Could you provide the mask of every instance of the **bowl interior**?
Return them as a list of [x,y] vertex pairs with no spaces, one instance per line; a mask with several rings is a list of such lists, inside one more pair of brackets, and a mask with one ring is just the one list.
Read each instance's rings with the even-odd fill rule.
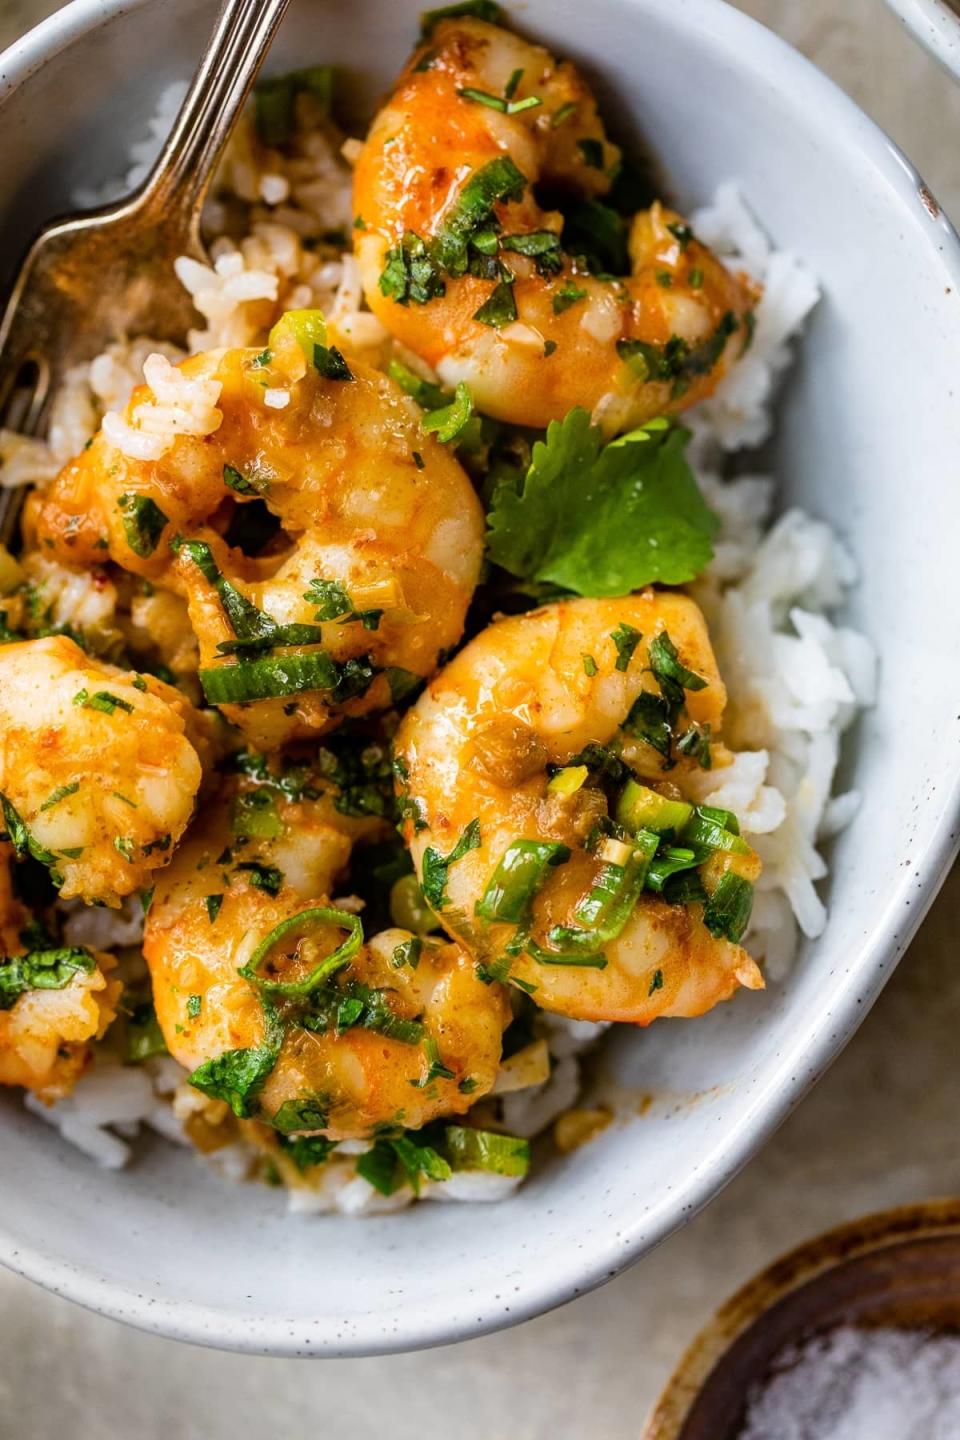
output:
[[[706,200],[721,180],[734,177],[776,241],[802,255],[825,289],[786,392],[773,456],[785,506],[796,502],[831,521],[847,540],[862,568],[850,615],[881,647],[881,700],[860,727],[849,773],[864,797],[859,815],[834,848],[828,929],[783,985],[741,998],[695,1024],[670,1022],[612,1038],[605,1066],[621,1091],[653,1092],[654,1105],[533,1178],[508,1202],[494,1209],[428,1205],[389,1219],[291,1221],[273,1191],[229,1187],[186,1155],[158,1145],[123,1175],[101,1173],[6,1097],[0,1259],[46,1284],[119,1317],[186,1339],[284,1353],[369,1352],[448,1340],[523,1318],[604,1279],[682,1221],[729,1177],[851,1034],[919,920],[948,859],[957,788],[955,670],[948,625],[960,611],[960,570],[954,557],[960,495],[953,480],[960,439],[957,241],[909,168],[854,106],[768,32],[714,0],[528,0],[516,17],[526,30],[587,65],[623,130],[652,147],[683,206]],[[167,80],[187,74],[214,14],[195,0],[117,4],[80,0],[7,55],[0,82],[6,158],[0,177],[6,267],[38,220],[69,207],[72,188],[114,175]],[[295,0],[269,65],[278,71],[321,58],[340,65],[363,114],[405,56],[416,27],[417,0]]]

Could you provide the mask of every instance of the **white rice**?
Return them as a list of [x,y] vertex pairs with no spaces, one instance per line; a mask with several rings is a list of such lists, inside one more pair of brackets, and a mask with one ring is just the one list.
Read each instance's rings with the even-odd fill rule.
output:
[[[736,753],[732,764],[698,776],[699,798],[734,810],[765,862],[747,943],[773,980],[783,976],[795,955],[799,931],[812,938],[822,933],[827,913],[815,887],[828,871],[818,846],[850,821],[859,802],[856,793],[832,794],[841,736],[875,691],[875,655],[865,638],[829,619],[857,578],[852,559],[826,524],[793,509],[770,527],[776,482],[763,474],[723,479],[726,455],[767,438],[776,386],[790,359],[790,343],[819,296],[815,282],[795,257],[773,249],[730,182],[691,219],[698,236],[765,284],[750,350],[713,396],[686,418],[695,432],[690,453],[707,499],[722,520],[713,564],[693,589],[705,611],[730,696],[725,733]],[[377,319],[364,308],[356,260],[317,239],[350,221],[348,160],[356,151],[322,127],[303,138],[292,157],[270,154],[268,170],[257,169],[247,131],[242,125],[224,162],[225,186],[249,206],[249,232],[237,241],[224,235],[212,243],[210,266],[181,256],[175,270],[205,322],[188,336],[190,352],[257,342],[285,308],[311,306],[324,310],[333,335],[354,352],[382,365],[391,345]],[[116,345],[73,373],[57,399],[47,442],[0,434],[0,485],[45,484],[102,422],[125,453],[156,459],[178,433],[211,434],[219,422],[216,383],[188,381],[170,364],[182,356],[173,348],[142,339]],[[146,1125],[171,1140],[188,1143],[183,1126],[207,1104],[170,1058],[126,1068],[101,1055],[70,1097],[49,1108],[29,1098],[28,1106],[99,1163],[115,1169],[129,1162],[137,1128]],[[581,1090],[580,1056],[606,1028],[539,1013],[536,1022],[550,1049],[550,1079],[482,1102],[496,1107],[496,1122],[517,1135],[535,1137],[576,1104]],[[414,1198],[408,1187],[383,1197],[355,1172],[363,1143],[341,1146],[327,1164],[311,1168],[289,1192],[290,1209],[298,1213],[370,1214],[402,1208]],[[118,912],[70,906],[66,940],[107,949],[138,944],[143,920],[132,905]],[[463,1171],[444,1183],[423,1182],[421,1199],[497,1200],[520,1183],[512,1178]],[[118,193],[142,178],[182,92],[171,88]],[[263,1157],[242,1139],[223,1146],[207,1158],[227,1177],[244,1180]],[[153,393],[127,420],[120,415],[141,375]],[[215,199],[209,212],[215,229],[223,211]],[[288,397],[277,390],[268,401],[281,409]]]

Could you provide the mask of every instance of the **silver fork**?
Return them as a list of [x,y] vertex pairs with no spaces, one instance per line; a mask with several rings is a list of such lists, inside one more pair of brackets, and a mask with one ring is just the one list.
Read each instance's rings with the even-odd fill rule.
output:
[[[105,345],[122,336],[140,334],[181,343],[196,316],[189,295],[174,280],[172,262],[180,253],[207,260],[199,229],[202,204],[218,160],[290,0],[226,0],[200,65],[163,149],[148,176],[134,194],[112,205],[50,223],[32,242],[14,284],[0,326],[0,426],[30,435],[41,429],[48,401],[69,368],[99,353]],[[0,489],[0,542],[8,543],[15,529],[23,490]]]

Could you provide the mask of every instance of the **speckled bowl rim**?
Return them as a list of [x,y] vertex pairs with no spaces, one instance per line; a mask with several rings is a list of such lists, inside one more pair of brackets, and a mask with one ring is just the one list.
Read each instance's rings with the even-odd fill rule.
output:
[[888,4],[910,33],[944,69],[955,80],[960,81],[960,14],[943,0],[887,0]]
[[720,1308],[688,1347],[654,1407],[640,1440],[678,1440],[705,1383],[742,1334],[787,1296],[837,1266],[901,1244],[960,1233],[960,1198],[947,1198],[898,1207],[846,1223],[799,1245],[749,1281]]
[[[677,1229],[710,1201],[761,1147],[846,1044],[877,997],[935,897],[960,844],[960,758],[942,786],[945,799],[921,843],[910,904],[880,924],[831,1001],[831,1023],[811,1039],[804,1030],[780,1058],[739,1119],[702,1158],[695,1172],[676,1192],[672,1209],[654,1224],[626,1217],[616,1236],[598,1236],[592,1248],[558,1257],[558,1264],[525,1273],[506,1316],[500,1306],[467,1318],[453,1295],[422,1311],[405,1315],[403,1333],[385,1337],[375,1309],[356,1319],[345,1337],[333,1321],[317,1323],[310,1355],[369,1355],[413,1350],[478,1336],[533,1318],[608,1281]],[[773,32],[720,0],[685,0],[681,13],[671,8],[673,0],[641,0],[667,9],[736,66],[748,55],[751,67],[802,104],[805,124],[831,146],[851,150],[899,200],[906,213],[920,205],[938,227],[942,263],[960,291],[960,239],[920,176],[894,143],[825,75]],[[172,1339],[258,1354],[304,1354],[283,1315],[251,1318],[223,1308],[143,1296],[97,1272],[95,1259],[83,1270],[0,1232],[0,1262],[12,1271],[98,1313]],[[122,14],[160,0],[74,0],[0,55],[0,98],[85,34]]]

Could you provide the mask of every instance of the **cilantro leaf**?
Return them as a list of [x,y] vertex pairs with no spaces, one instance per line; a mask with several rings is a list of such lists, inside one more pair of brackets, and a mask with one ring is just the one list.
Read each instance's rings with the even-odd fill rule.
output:
[[513,574],[528,580],[551,582],[586,596],[619,596],[653,582],[679,584],[691,580],[710,562],[717,521],[705,502],[683,453],[690,434],[681,428],[650,424],[605,446],[585,410],[578,407],[547,428],[546,439],[535,444],[531,464],[521,485],[507,479],[495,491],[488,519],[488,541],[491,560]]
[[228,1050],[202,1063],[188,1078],[189,1083],[209,1097],[224,1100],[238,1118],[248,1118],[256,1112],[260,1091],[278,1061],[284,1036],[284,1028],[276,1013],[264,1006],[265,1034],[259,1046]]

